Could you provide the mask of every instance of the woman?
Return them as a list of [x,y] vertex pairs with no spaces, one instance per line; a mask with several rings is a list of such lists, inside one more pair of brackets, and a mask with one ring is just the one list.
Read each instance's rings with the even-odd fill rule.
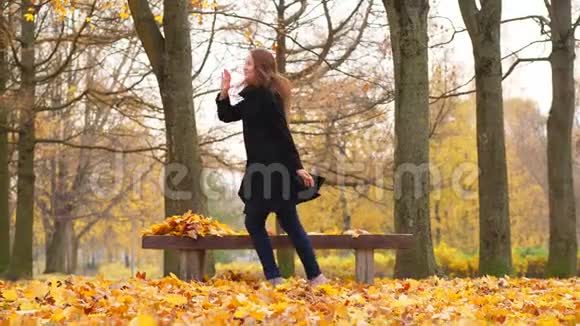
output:
[[239,94],[244,99],[235,105],[231,105],[228,95],[231,78],[230,73],[224,69],[221,90],[216,99],[219,120],[229,122],[242,120],[244,141],[247,158],[246,169],[238,194],[245,204],[245,224],[260,259],[265,277],[274,286],[282,282],[281,274],[275,261],[272,247],[265,226],[266,219],[270,212],[275,212],[281,226],[288,235],[302,262],[309,282],[312,286],[322,284],[328,281],[321,272],[313,249],[309,239],[301,224],[296,210],[297,194],[301,181],[305,187],[311,187],[315,184],[313,178],[304,168],[287,124],[286,113],[290,106],[291,87],[289,81],[277,72],[275,59],[269,51],[262,49],[254,49],[248,54],[244,67],[244,82],[245,86]]

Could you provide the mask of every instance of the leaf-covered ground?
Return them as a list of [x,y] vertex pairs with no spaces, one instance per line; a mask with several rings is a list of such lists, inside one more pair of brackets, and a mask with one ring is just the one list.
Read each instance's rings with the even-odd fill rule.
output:
[[259,280],[241,279],[239,274],[231,273],[224,277],[204,283],[185,282],[173,277],[147,280],[143,275],[123,281],[114,281],[98,278],[92,279],[75,276],[59,279],[13,283],[0,283],[0,324],[19,325],[33,319],[42,323],[68,323],[73,321],[80,325],[123,324],[139,325],[204,324],[216,325],[251,324],[262,321],[268,324],[326,325],[330,324],[357,325],[376,324],[385,325],[450,324],[456,321],[466,325],[506,324],[525,325],[576,325],[580,320],[580,278],[544,280],[484,277],[475,279],[443,279],[435,277],[419,281],[407,280],[379,279],[371,286],[335,280],[331,284],[310,288],[303,279],[291,279],[275,288]]

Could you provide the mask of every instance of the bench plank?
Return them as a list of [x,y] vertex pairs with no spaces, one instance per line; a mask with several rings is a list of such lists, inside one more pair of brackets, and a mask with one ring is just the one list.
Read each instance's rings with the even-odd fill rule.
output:
[[[215,236],[208,236],[195,239],[187,237],[182,237],[162,235],[149,235],[142,237],[142,248],[147,249],[169,249],[192,250],[235,249],[254,249],[252,242],[248,235],[230,235],[221,237]],[[411,247],[413,243],[413,234],[373,234],[361,235],[354,239],[351,235],[316,235],[309,235],[313,247],[317,249],[406,249]],[[276,235],[270,237],[272,245],[274,249],[284,249],[293,247],[291,242],[287,235]]]

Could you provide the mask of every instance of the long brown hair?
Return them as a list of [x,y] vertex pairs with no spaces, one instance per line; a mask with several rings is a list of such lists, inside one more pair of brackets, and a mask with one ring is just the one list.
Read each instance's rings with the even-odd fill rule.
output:
[[257,48],[250,51],[254,63],[255,75],[255,80],[251,82],[257,86],[263,86],[279,94],[282,100],[285,113],[288,114],[290,108],[291,96],[291,90],[292,86],[290,81],[288,79],[278,72],[275,59],[272,53],[265,49]]

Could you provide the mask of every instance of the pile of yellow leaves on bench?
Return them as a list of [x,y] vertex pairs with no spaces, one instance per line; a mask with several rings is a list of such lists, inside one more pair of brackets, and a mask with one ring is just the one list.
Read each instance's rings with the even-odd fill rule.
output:
[[[141,231],[142,235],[167,235],[191,237],[195,239],[210,235],[218,236],[231,235],[247,235],[246,231],[237,232],[225,224],[221,223],[210,217],[206,217],[202,215],[194,213],[190,210],[182,215],[175,215],[167,218],[161,223],[152,225],[149,230]],[[354,239],[361,235],[370,234],[368,231],[361,229],[351,229],[346,231],[325,233],[310,232],[309,235],[338,235],[336,234],[351,235]]]
[[196,239],[203,236],[212,235],[216,236],[233,235],[238,233],[226,225],[210,217],[206,217],[202,215],[193,213],[189,210],[185,214],[172,216],[167,218],[161,223],[152,225],[150,229],[142,232],[142,235],[169,235],[190,237]]

